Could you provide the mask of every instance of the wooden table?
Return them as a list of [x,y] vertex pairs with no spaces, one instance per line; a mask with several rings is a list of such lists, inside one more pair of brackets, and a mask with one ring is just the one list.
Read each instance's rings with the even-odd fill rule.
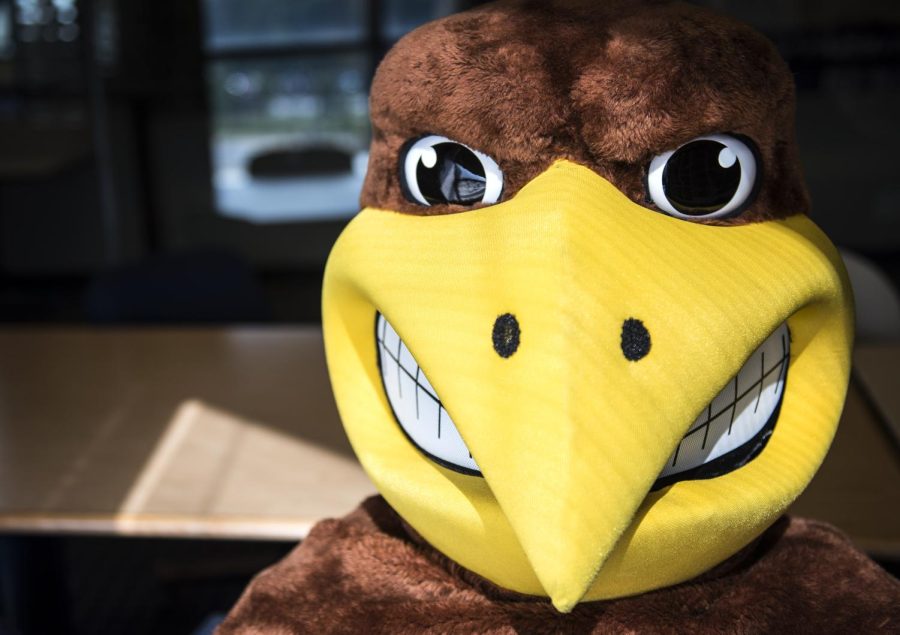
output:
[[892,434],[900,430],[900,344],[858,346],[854,355],[854,368],[841,423],[830,451],[809,487],[793,505],[792,513],[826,520],[846,532],[856,544],[874,556],[894,560],[900,560],[900,440]]
[[346,514],[375,490],[354,458],[339,421],[326,372],[321,334],[318,328],[159,329],[106,330],[25,328],[0,330],[0,530],[20,532],[82,532],[172,536],[242,537],[282,539],[301,539],[318,519]]
[[[0,330],[0,532],[88,532],[147,535],[301,539],[317,519],[345,514],[375,490],[354,459],[339,422],[325,368],[321,335],[317,328],[150,329],[95,330],[22,328]],[[846,531],[859,545],[878,555],[900,558],[900,453],[882,423],[886,413],[900,421],[897,405],[900,347],[860,348],[845,412],[833,448],[812,484],[791,509],[795,513],[825,519]]]

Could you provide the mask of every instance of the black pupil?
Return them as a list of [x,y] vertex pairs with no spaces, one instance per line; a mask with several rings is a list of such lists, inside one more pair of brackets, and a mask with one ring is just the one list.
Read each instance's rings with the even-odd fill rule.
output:
[[730,152],[727,153],[734,162],[729,166],[724,168],[720,161],[720,157],[726,148],[724,144],[711,140],[699,140],[687,144],[680,148],[671,156],[664,169],[662,177],[662,183],[665,194],[672,206],[682,214],[700,216],[712,213],[722,208],[731,201],[740,183],[741,177],[740,161]]
[[482,201],[485,193],[486,179],[484,167],[476,155],[463,145],[450,142],[443,142],[431,146],[436,154],[437,160],[433,167],[428,167],[420,160],[416,168],[416,177],[420,192],[429,204],[453,203],[467,205],[471,205]]

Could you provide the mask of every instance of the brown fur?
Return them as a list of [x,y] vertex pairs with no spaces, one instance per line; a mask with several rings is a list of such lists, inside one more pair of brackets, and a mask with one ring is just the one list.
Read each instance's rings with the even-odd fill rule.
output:
[[632,598],[579,604],[570,614],[560,614],[545,600],[505,591],[463,569],[405,532],[402,521],[380,497],[373,497],[344,519],[324,521],[315,527],[306,541],[280,562],[256,577],[219,630],[219,634],[359,633],[373,634],[436,633],[489,633],[493,634],[590,633],[806,634],[893,633],[900,631],[900,584],[852,546],[839,532],[824,523],[783,517],[754,544],[697,580]]
[[727,223],[753,222],[808,212],[809,204],[799,164],[794,132],[794,89],[791,74],[771,43],[752,29],[716,13],[686,3],[657,0],[506,0],[430,23],[403,38],[387,55],[374,77],[371,99],[373,130],[369,169],[362,195],[362,205],[416,214],[445,214],[470,209],[456,205],[420,206],[405,199],[399,183],[399,154],[404,141],[429,133],[444,135],[486,153],[496,160],[505,174],[504,201],[558,158],[565,158],[590,167],[639,204],[650,206],[644,191],[645,170],[653,156],[703,134],[718,132],[740,133],[754,139],[762,153],[763,181],[755,203],[743,214]]

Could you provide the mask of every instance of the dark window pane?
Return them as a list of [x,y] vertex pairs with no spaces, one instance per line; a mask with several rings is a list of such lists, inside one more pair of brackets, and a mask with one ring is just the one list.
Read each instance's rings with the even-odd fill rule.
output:
[[0,0],[0,58],[6,58],[10,57],[13,51],[13,39],[12,35],[13,31],[12,8],[11,4],[6,0]]
[[397,39],[409,31],[424,23],[452,13],[459,10],[459,0],[385,0],[381,23],[383,37],[389,40]]
[[206,47],[212,51],[244,48],[273,47],[297,44],[347,42],[358,42],[363,40],[365,32],[366,12],[365,2],[360,0],[204,0],[204,10],[206,26]]

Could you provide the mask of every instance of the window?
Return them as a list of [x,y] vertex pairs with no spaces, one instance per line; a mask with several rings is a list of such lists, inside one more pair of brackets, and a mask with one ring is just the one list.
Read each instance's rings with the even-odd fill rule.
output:
[[370,133],[367,106],[369,81],[377,61],[393,41],[420,24],[470,5],[457,0],[386,0],[379,2],[351,0],[204,0],[205,40],[209,102],[212,121],[210,145],[214,206],[222,216],[258,223],[277,223],[349,218],[358,208],[358,197],[366,169]]

